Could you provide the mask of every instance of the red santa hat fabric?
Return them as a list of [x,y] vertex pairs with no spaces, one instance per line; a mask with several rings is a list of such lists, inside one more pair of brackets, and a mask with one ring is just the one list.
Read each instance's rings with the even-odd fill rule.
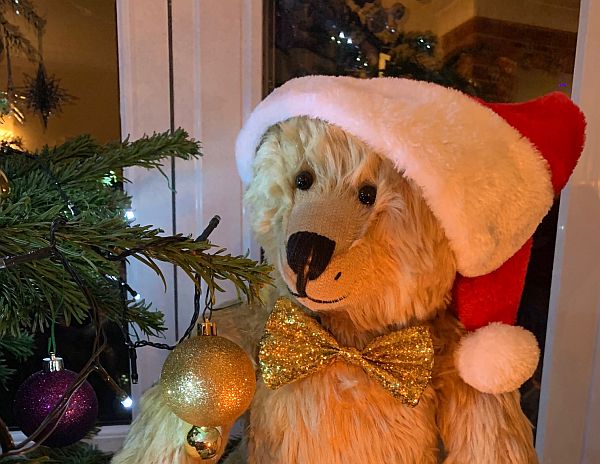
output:
[[[579,109],[563,94],[556,92],[525,103],[507,104],[493,104],[481,103],[499,115],[520,134],[532,143],[538,154],[544,158],[548,164],[550,178],[555,196],[558,195],[567,182],[583,149],[585,126],[585,120]],[[505,263],[494,271],[479,277],[468,278],[461,275],[457,280],[454,291],[454,300],[460,319],[468,330],[473,330],[484,326],[491,322],[515,323],[531,249],[531,240],[522,245]]]
[[[318,118],[335,125],[352,134],[393,162],[397,169],[421,187],[425,199],[444,230],[456,257],[459,274],[454,288],[454,305],[461,322],[470,330],[482,328],[495,321],[514,325],[530,252],[530,237],[551,206],[555,196],[566,183],[582,151],[585,122],[580,110],[563,94],[554,93],[529,102],[517,104],[488,104],[457,91],[431,83],[395,78],[358,79],[349,77],[309,76],[290,80],[270,94],[253,112],[239,134],[236,146],[236,159],[241,178],[246,185],[252,178],[252,161],[263,134],[273,125],[295,116]],[[457,364],[464,379],[480,390],[495,393],[515,388],[533,372],[539,351],[532,335],[519,330],[494,326],[466,340],[457,356]],[[487,342],[501,340],[506,345],[507,359],[520,357],[518,352],[529,351],[528,360],[521,363],[523,372],[513,376],[484,371],[482,364],[491,360],[478,358],[482,351],[498,352]]]

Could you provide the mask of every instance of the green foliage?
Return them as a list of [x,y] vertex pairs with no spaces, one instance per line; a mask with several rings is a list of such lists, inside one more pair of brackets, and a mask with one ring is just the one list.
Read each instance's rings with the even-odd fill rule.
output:
[[24,335],[20,334],[19,336],[8,336],[0,337],[0,387],[6,387],[6,382],[10,376],[14,373],[14,369],[9,368],[6,363],[6,360],[3,356],[4,353],[21,360],[26,358],[33,353],[33,345],[34,341],[32,335]]
[[[129,260],[137,260],[153,269],[164,282],[158,261],[175,264],[189,276],[199,275],[212,294],[221,289],[220,281],[228,280],[234,283],[239,292],[251,300],[257,297],[260,286],[268,282],[269,268],[242,256],[232,256],[208,242],[196,242],[193,238],[180,235],[165,237],[162,230],[151,226],[134,225],[126,219],[125,212],[131,208],[131,200],[119,185],[124,181],[123,168],[134,166],[160,169],[163,160],[172,157],[187,161],[200,155],[199,144],[189,139],[183,129],[170,133],[155,134],[133,142],[129,141],[100,145],[87,136],[78,137],[56,147],[46,147],[32,156],[5,148],[0,154],[0,167],[9,178],[11,193],[0,200],[0,256],[17,256],[49,246],[50,223],[61,214],[69,221],[56,232],[56,245],[80,275],[98,303],[103,318],[121,323],[123,314],[121,290],[117,282],[122,272],[122,261],[107,258],[126,253]],[[27,356],[23,342],[17,350],[16,340],[30,340],[23,335],[46,331],[53,320],[60,324],[86,323],[90,315],[88,304],[75,283],[58,260],[47,258],[0,270],[0,347],[0,382],[5,381],[9,373],[1,360],[7,355]],[[164,330],[162,314],[150,307],[150,302],[131,300],[127,302],[128,308],[127,317],[146,335],[158,335]],[[69,203],[76,207],[75,213],[70,212]]]
[[111,454],[103,452],[85,442],[78,442],[69,446],[61,448],[50,448],[42,446],[28,454],[17,457],[0,459],[0,464],[16,464],[20,463],[35,464],[41,463],[50,464],[58,463],[63,464],[108,464],[112,458]]
[[[3,44],[5,48],[10,47],[15,51],[24,55],[32,61],[38,60],[39,56],[39,50],[35,47],[24,33],[20,26],[28,26],[33,29],[35,38],[37,31],[42,31],[45,25],[45,20],[37,14],[32,4],[29,0],[21,0],[17,3],[12,0],[0,0],[0,34],[4,39]],[[10,21],[17,20],[20,16],[23,20],[16,24]],[[18,9],[19,15],[15,16]]]

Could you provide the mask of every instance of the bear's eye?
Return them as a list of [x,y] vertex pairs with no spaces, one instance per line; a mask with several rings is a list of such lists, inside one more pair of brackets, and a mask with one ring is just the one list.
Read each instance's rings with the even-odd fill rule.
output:
[[296,187],[301,190],[308,190],[312,185],[314,180],[312,174],[308,171],[302,171],[296,175],[295,182]]
[[358,198],[361,203],[365,205],[372,205],[375,203],[377,191],[375,186],[369,185],[364,185],[359,189],[358,194]]

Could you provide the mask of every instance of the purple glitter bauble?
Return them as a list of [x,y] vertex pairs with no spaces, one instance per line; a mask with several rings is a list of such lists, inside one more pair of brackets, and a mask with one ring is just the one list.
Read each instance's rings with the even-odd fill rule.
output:
[[[16,394],[14,402],[14,411],[15,417],[22,431],[27,435],[32,434],[47,416],[63,394],[77,378],[78,374],[72,371],[64,369],[56,372],[39,371],[30,376],[20,387]],[[53,433],[42,444],[46,446],[59,447],[68,445],[81,440],[94,425],[98,414],[98,400],[92,387],[86,380],[75,393],[71,399],[67,409]]]

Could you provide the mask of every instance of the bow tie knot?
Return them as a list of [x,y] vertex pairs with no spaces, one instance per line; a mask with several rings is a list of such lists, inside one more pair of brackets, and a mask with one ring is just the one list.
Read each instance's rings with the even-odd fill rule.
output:
[[362,359],[362,356],[359,350],[353,347],[341,347],[339,351],[340,357],[349,363],[353,364],[360,363]]
[[272,313],[267,322],[259,351],[259,362],[263,380],[269,388],[274,389],[306,377],[324,368],[338,360],[360,367],[371,377],[396,398],[411,406],[416,406],[424,390],[430,381],[434,358],[433,344],[429,330],[424,326],[413,326],[373,339],[362,352],[354,347],[342,347],[329,332],[319,325],[317,321],[303,312],[301,308],[287,299],[280,298],[276,303]]

